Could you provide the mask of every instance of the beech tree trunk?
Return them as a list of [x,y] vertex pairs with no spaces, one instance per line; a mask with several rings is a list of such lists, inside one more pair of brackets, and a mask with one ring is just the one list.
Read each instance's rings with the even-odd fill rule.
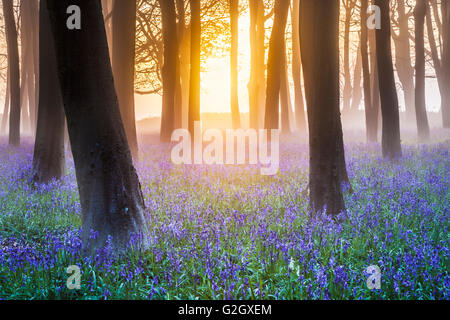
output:
[[0,128],[0,135],[5,135],[6,133],[7,121],[9,117],[10,101],[10,91],[9,84],[10,80],[9,79],[9,69],[8,67],[6,84],[5,101],[3,114],[2,116],[2,120]]
[[9,145],[16,147],[20,145],[20,133],[21,115],[20,92],[20,72],[19,63],[18,42],[18,38],[13,6],[13,0],[2,0],[5,25],[5,30],[7,45],[8,64],[10,81],[9,84],[10,92],[9,137]]
[[283,51],[281,64],[280,85],[280,94],[281,116],[281,130],[283,135],[291,134],[290,114],[291,104],[290,97],[289,82],[287,69],[286,42],[285,40],[282,49]]
[[119,103],[122,118],[129,146],[133,157],[136,158],[138,154],[138,145],[136,129],[134,93],[135,63],[135,45],[136,23],[136,1],[120,1],[114,1],[114,7],[112,15],[113,41],[112,52],[112,62],[115,86]]
[[400,138],[399,109],[398,98],[395,83],[394,73],[391,50],[390,8],[388,1],[382,0],[376,0],[375,4],[379,6],[381,10],[381,29],[376,29],[376,45],[380,93],[382,116],[382,144],[383,156],[390,159],[400,157],[402,153]]
[[346,175],[345,160],[340,113],[339,66],[339,1],[317,0],[301,0],[300,7],[300,34],[302,63],[304,67],[305,89],[308,111],[310,162],[309,184],[310,192],[310,207],[314,212],[326,209],[327,214],[337,214],[345,210],[341,183]]
[[[66,28],[67,8],[73,4],[73,0],[47,0],[48,7],[57,60],[57,67],[76,172],[82,210],[82,241],[86,253],[91,253],[93,249],[101,247],[111,238],[112,246],[119,251],[125,248],[131,239],[135,239],[133,235],[143,236],[136,239],[138,244],[145,245],[147,229],[144,213],[144,202],[138,177],[132,159],[120,113],[109,57],[108,47],[100,0],[78,0],[77,4],[82,11],[81,29],[73,31]],[[93,236],[92,231],[99,233]]]
[[248,85],[249,99],[249,107],[250,127],[256,129],[260,128],[260,122],[261,114],[264,114],[262,107],[264,105],[265,89],[265,56],[264,39],[265,35],[264,22],[264,2],[261,0],[249,0],[250,16],[250,38],[251,60],[250,80]]
[[279,129],[279,117],[280,119],[279,106],[280,90],[281,84],[282,68],[284,68],[283,61],[285,57],[283,49],[285,45],[285,35],[286,25],[290,2],[290,0],[276,0],[275,3],[274,16],[274,20],[269,47],[269,55],[267,80],[265,112],[265,129]]
[[239,0],[229,0],[230,12],[231,38],[230,76],[230,98],[231,102],[232,124],[234,129],[237,129],[241,127],[239,105],[238,82],[238,58],[239,28],[238,30],[239,22]]
[[398,36],[394,31],[392,34],[395,46],[395,64],[400,82],[401,82],[404,96],[405,104],[406,120],[411,123],[414,122],[415,113],[414,110],[414,69],[412,65],[409,27],[409,17],[406,13],[405,6],[405,0],[397,0],[398,24],[399,29]]
[[159,0],[162,14],[162,21],[164,48],[164,63],[162,69],[163,91],[161,125],[160,140],[165,143],[170,142],[172,133],[175,127],[175,115],[176,91],[179,84],[179,77],[177,77],[178,53],[178,42],[175,4],[173,0]]
[[[366,136],[368,142],[377,142],[377,125],[378,115],[376,111],[376,107],[373,105],[372,92],[372,87],[371,74],[369,66],[368,34],[367,21],[368,17],[367,16],[368,0],[361,0],[361,59],[363,75],[364,101],[365,108],[366,130]],[[375,71],[373,67],[372,65],[372,70]]]
[[442,41],[443,45],[442,58],[442,71],[443,85],[442,106],[443,128],[450,128],[450,4],[448,0],[443,0],[441,5],[442,13]]
[[189,106],[189,131],[193,137],[194,131],[194,122],[200,121],[200,66],[201,32],[201,20],[200,15],[201,11],[200,4],[200,0],[190,0],[191,14],[191,52],[190,83]]
[[47,0],[41,0],[39,13],[40,17],[39,21],[40,25],[39,36],[40,40],[39,53],[40,73],[40,88],[38,114],[36,136],[34,149],[33,168],[33,178],[36,183],[47,183],[54,179],[59,179],[64,175],[65,167],[65,119],[64,108],[61,93],[56,64],[56,57],[47,6]]
[[301,72],[301,61],[299,33],[299,14],[300,0],[293,0],[293,4],[291,13],[292,29],[292,71],[294,83],[295,105],[295,117],[297,130],[301,132],[302,134],[306,134],[306,124],[304,100],[303,94]]
[[415,28],[416,60],[416,76],[415,99],[415,108],[419,142],[424,142],[428,140],[430,136],[430,132],[426,110],[425,89],[425,64],[424,41],[424,27],[426,12],[426,0],[417,0],[415,11]]

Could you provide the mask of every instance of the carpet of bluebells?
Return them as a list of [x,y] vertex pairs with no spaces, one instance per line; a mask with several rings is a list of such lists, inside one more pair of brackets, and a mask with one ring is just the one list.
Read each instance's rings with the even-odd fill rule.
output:
[[[38,186],[31,183],[32,141],[26,141],[16,150],[9,148],[5,139],[0,140],[0,299],[450,299],[449,253],[450,181],[449,132],[438,131],[433,134],[433,143],[418,146],[405,140],[403,157],[395,162],[389,162],[380,157],[380,145],[367,145],[361,141],[362,133],[351,133],[346,138],[347,164],[353,190],[345,193],[346,211],[336,220],[320,214],[311,217],[308,212],[308,145],[294,137],[281,145],[280,173],[273,177],[262,176],[257,166],[175,166],[170,161],[170,146],[142,143],[143,158],[136,165],[141,180],[150,230],[151,249],[144,252],[131,247],[125,256],[117,257],[108,245],[90,258],[81,254],[80,230],[81,226],[80,207],[72,159],[67,161],[67,176],[61,181]],[[65,271],[70,264],[81,267],[81,290],[68,290],[66,283],[69,276]],[[370,290],[366,283],[369,276],[365,269],[376,264],[381,270],[381,289]]]

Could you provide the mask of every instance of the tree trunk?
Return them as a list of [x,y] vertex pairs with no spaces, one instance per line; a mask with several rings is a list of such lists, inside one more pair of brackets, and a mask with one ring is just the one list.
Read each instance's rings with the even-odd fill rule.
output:
[[171,136],[175,126],[175,112],[176,92],[179,80],[177,76],[178,52],[178,43],[176,17],[175,4],[173,0],[159,0],[162,16],[162,21],[164,48],[164,63],[162,68],[163,90],[160,141],[166,143],[171,141]]
[[9,131],[9,145],[16,147],[20,145],[20,124],[21,118],[20,89],[20,71],[19,64],[18,41],[17,31],[16,26],[13,7],[13,0],[2,0],[5,24],[5,30],[7,43],[8,65],[10,76],[10,108]]
[[424,142],[428,140],[430,136],[430,132],[426,110],[425,89],[425,64],[424,41],[424,27],[426,12],[426,0],[417,0],[415,11],[415,28],[416,60],[416,76],[415,99],[415,106],[418,135],[419,141]]
[[[115,90],[112,70],[109,61],[108,46],[100,1],[80,0],[76,2],[83,14],[81,30],[72,31],[65,27],[67,18],[66,10],[73,2],[69,0],[48,0],[48,6],[57,59],[57,67],[76,172],[82,210],[82,240],[86,253],[92,253],[93,249],[101,247],[111,238],[112,246],[120,251],[133,239],[141,245],[146,245],[147,228],[144,213],[144,202],[138,177],[132,159],[120,113],[119,104]],[[137,239],[133,235],[143,235]],[[99,232],[93,236],[92,231]]]
[[310,206],[313,211],[320,211],[326,208],[327,214],[337,214],[345,210],[341,183],[346,172],[342,172],[345,167],[345,159],[340,116],[339,63],[339,1],[331,2],[327,0],[302,0],[300,4],[300,34],[302,63],[304,67],[305,89],[308,112],[310,160],[309,186],[310,190]]
[[[262,0],[249,0],[250,16],[250,38],[251,60],[250,80],[248,85],[249,99],[249,112],[250,128],[258,129],[260,126],[260,119],[262,112],[261,107],[264,103],[265,89],[265,73],[264,54],[265,56],[264,42],[263,42],[261,50],[261,33],[263,41],[264,41],[264,37],[265,31],[263,27],[261,30],[261,11],[264,16],[264,4]],[[261,91],[263,92],[261,96]]]
[[40,32],[39,36],[40,40],[39,54],[40,64],[40,87],[39,102],[37,126],[33,162],[33,178],[36,183],[47,183],[54,179],[59,179],[64,175],[65,167],[65,151],[64,147],[65,121],[65,116],[59,81],[57,72],[55,51],[47,7],[47,0],[40,0]]
[[284,53],[283,48],[285,45],[285,35],[286,25],[290,2],[290,0],[276,0],[275,3],[274,16],[274,20],[269,47],[268,73],[267,78],[265,113],[265,129],[279,129],[279,103],[281,79],[283,65]]
[[396,55],[395,63],[399,79],[402,85],[404,95],[406,118],[409,123],[413,123],[415,115],[414,108],[414,70],[412,66],[410,41],[409,36],[409,18],[405,11],[405,0],[397,0],[398,8],[398,20],[399,32],[397,36],[394,32],[393,36],[395,47],[395,57]]
[[361,103],[362,96],[361,79],[362,66],[361,47],[361,43],[359,43],[357,51],[357,58],[354,70],[353,89],[353,93],[351,107],[350,109],[353,114],[357,114],[359,107]]
[[189,131],[193,137],[194,132],[194,124],[196,121],[200,121],[200,61],[201,39],[201,20],[200,15],[201,11],[200,4],[200,0],[190,0],[191,12],[191,53],[190,57],[191,61],[190,78],[189,110]]
[[115,86],[119,103],[122,119],[131,153],[135,159],[138,154],[138,145],[136,129],[134,91],[135,67],[135,44],[136,22],[136,1],[115,1],[112,16],[113,40],[113,51],[112,62]]
[[299,19],[300,11],[299,13],[300,0],[293,0],[293,7],[291,12],[292,30],[292,72],[294,80],[295,100],[295,117],[297,129],[299,131],[303,134],[306,134],[306,123],[304,107],[304,101],[302,85],[301,72],[300,40],[299,39]]
[[442,63],[443,91],[442,102],[442,106],[443,128],[450,128],[450,3],[446,0],[442,2],[441,6],[442,12],[442,34],[443,41]]
[[354,4],[352,4],[353,0],[344,1],[345,7],[344,37],[344,64],[343,68],[344,74],[344,79],[343,102],[343,110],[344,114],[349,112],[352,95],[352,89],[350,71],[350,26]]
[[381,29],[376,29],[376,44],[378,68],[382,115],[382,144],[383,156],[392,159],[396,158],[401,156],[400,128],[399,119],[399,110],[398,99],[395,82],[391,50],[391,40],[390,13],[389,2],[382,0],[376,0],[375,4],[379,6],[381,10]]
[[181,56],[182,44],[184,38],[186,33],[185,30],[186,29],[185,22],[185,15],[184,0],[175,0],[175,4],[179,15],[175,17],[178,18],[178,24],[175,20],[177,31],[177,45],[176,68],[176,77],[175,100],[174,129],[184,128],[183,120],[184,114],[183,103],[182,76]]
[[9,70],[9,66],[7,69],[6,92],[5,93],[5,103],[4,108],[1,125],[0,128],[0,135],[6,135],[7,121],[9,117],[10,103],[10,84],[9,86],[10,81]]
[[368,142],[377,142],[377,115],[374,115],[374,107],[372,103],[372,88],[369,65],[368,37],[367,16],[368,0],[361,0],[361,59],[363,75],[364,98],[366,126],[366,136]]
[[281,116],[281,127],[283,135],[287,135],[291,133],[290,114],[290,110],[291,106],[290,97],[289,82],[287,68],[286,41],[284,41],[282,49],[283,51],[281,63],[280,86],[280,94]]
[[237,129],[241,127],[240,118],[239,104],[238,85],[238,59],[239,27],[239,0],[229,0],[230,12],[231,38],[230,76],[230,98],[231,104],[232,124],[234,129]]

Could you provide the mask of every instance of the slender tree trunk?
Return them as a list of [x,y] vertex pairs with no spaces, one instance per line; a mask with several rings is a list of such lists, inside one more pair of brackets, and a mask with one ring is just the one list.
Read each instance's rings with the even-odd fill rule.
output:
[[182,43],[186,33],[185,30],[186,28],[185,23],[185,15],[184,0],[175,0],[175,4],[178,12],[178,24],[175,20],[177,31],[177,45],[176,68],[176,77],[175,100],[174,129],[184,128],[183,121],[183,101],[182,78],[181,53],[182,47]]
[[287,135],[291,133],[290,116],[290,110],[291,106],[290,101],[290,97],[289,82],[287,69],[286,44],[285,40],[282,49],[283,50],[281,66],[280,83],[280,94],[281,116],[281,127],[283,135]]
[[6,135],[7,121],[9,117],[10,103],[10,84],[9,67],[8,67],[6,84],[5,101],[4,109],[0,129],[0,135]]
[[164,63],[162,68],[163,90],[163,99],[161,122],[161,127],[160,138],[161,142],[170,142],[172,133],[175,127],[175,113],[176,91],[178,85],[179,79],[177,76],[178,52],[178,43],[176,17],[175,4],[173,0],[160,0],[159,2],[161,7],[164,45]]
[[115,1],[112,17],[113,38],[112,61],[114,80],[122,118],[127,138],[132,155],[135,159],[138,154],[138,146],[135,116],[134,86],[135,70],[135,44],[136,22],[136,1]]
[[[374,116],[372,101],[372,89],[369,65],[369,61],[368,40],[367,16],[368,0],[361,0],[361,59],[363,75],[364,98],[366,126],[366,136],[368,142],[377,142],[377,116]],[[375,118],[375,126],[373,124]]]
[[424,27],[426,12],[426,0],[417,0],[415,11],[415,32],[416,54],[416,76],[415,99],[415,105],[416,117],[419,141],[424,142],[428,140],[430,136],[430,132],[426,110],[425,89],[425,64],[424,41]]
[[343,112],[345,113],[349,112],[352,95],[352,89],[350,71],[350,26],[353,9],[352,0],[347,0],[346,3],[345,12],[344,35],[344,67],[343,65],[344,73],[344,79],[343,102]]
[[241,127],[240,118],[239,104],[238,83],[238,61],[239,27],[239,0],[229,0],[230,12],[231,37],[230,78],[230,98],[231,102],[232,124],[234,129],[237,129]]
[[300,0],[293,0],[293,5],[291,13],[292,29],[292,72],[294,80],[295,100],[295,116],[297,129],[303,134],[307,133],[306,132],[306,121],[304,107],[304,101],[302,85],[301,70],[300,40],[299,39],[299,19],[300,11],[299,13]]
[[201,11],[200,4],[200,0],[190,0],[191,12],[191,55],[190,84],[189,107],[189,130],[193,137],[194,131],[194,124],[196,121],[200,121],[200,60],[201,38],[201,22],[200,17]]
[[[119,104],[115,91],[113,75],[109,61],[108,46],[100,1],[80,0],[76,2],[83,14],[81,30],[72,31],[65,27],[67,18],[66,10],[74,2],[71,0],[48,0],[51,28],[54,39],[57,61],[57,67],[76,172],[82,211],[82,240],[86,253],[91,253],[92,249],[103,247],[110,236],[113,247],[120,251],[134,238],[139,244],[146,245],[146,234],[148,229],[144,215],[144,202],[138,177],[132,159],[120,113]],[[137,239],[132,235],[143,235]],[[94,237],[92,231],[98,232]]]
[[443,40],[442,65],[443,88],[442,92],[444,93],[442,99],[442,106],[443,128],[450,128],[450,4],[448,0],[443,0],[441,5],[442,13],[442,36]]
[[376,31],[372,29],[369,33],[370,59],[371,81],[371,93],[372,101],[371,105],[372,107],[370,117],[370,128],[371,134],[373,138],[372,142],[377,142],[378,138],[378,132],[381,131],[381,114],[380,93],[379,84],[378,67],[376,47]]
[[361,43],[359,43],[357,51],[357,58],[354,71],[353,88],[353,93],[351,106],[350,110],[351,110],[353,114],[357,114],[359,107],[361,103],[362,97],[361,78],[362,66],[361,47]]
[[264,16],[264,4],[262,0],[249,0],[250,14],[250,38],[251,60],[250,80],[248,85],[249,99],[249,109],[250,127],[256,129],[260,127],[260,115],[263,113],[261,107],[264,102],[265,92],[265,75],[264,54],[265,56],[264,42],[260,45],[262,35],[263,42],[265,31],[263,27],[261,31],[261,11]]
[[305,89],[308,110],[310,159],[310,206],[313,211],[319,211],[325,208],[328,214],[337,214],[345,210],[341,183],[345,173],[341,171],[345,168],[345,159],[340,116],[339,63],[339,1],[317,0],[301,0],[300,7],[300,34],[302,63],[304,67]]
[[412,65],[410,41],[409,36],[409,18],[405,11],[405,0],[397,0],[398,8],[398,19],[399,31],[398,35],[392,32],[395,46],[395,63],[399,79],[402,85],[404,96],[406,117],[407,121],[411,123],[414,122],[415,113],[414,110],[414,70]]
[[382,129],[383,133],[382,140],[382,144],[383,156],[392,159],[401,156],[400,128],[399,119],[399,111],[398,98],[395,83],[394,73],[391,50],[391,35],[389,2],[382,0],[376,0],[375,4],[379,6],[381,10],[381,29],[376,30],[376,45],[381,103],[382,117]]
[[7,44],[8,62],[8,66],[10,74],[10,108],[9,131],[9,145],[16,147],[20,145],[20,124],[21,118],[20,89],[20,71],[19,64],[18,41],[17,31],[16,26],[13,7],[13,0],[2,0],[5,25],[5,29]]
[[269,47],[268,75],[267,76],[266,101],[265,122],[265,129],[279,129],[279,103],[281,80],[283,65],[283,59],[285,59],[283,48],[285,45],[285,33],[290,1],[288,0],[276,0],[274,12],[275,15]]
[[64,146],[65,132],[65,116],[59,81],[57,72],[55,51],[48,12],[47,5],[47,0],[40,0],[40,32],[39,36],[41,44],[39,48],[40,52],[39,56],[41,66],[39,103],[36,136],[34,151],[33,166],[33,178],[35,182],[42,183],[47,183],[53,179],[59,179],[64,175],[65,167],[65,150]]

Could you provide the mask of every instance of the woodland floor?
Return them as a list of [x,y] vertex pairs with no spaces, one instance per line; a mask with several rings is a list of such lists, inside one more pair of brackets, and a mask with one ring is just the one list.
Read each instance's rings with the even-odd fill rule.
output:
[[[33,148],[31,140],[25,140],[18,150],[7,148],[7,139],[0,139],[0,299],[298,299],[450,299],[449,255],[450,181],[450,131],[433,131],[433,143],[418,146],[413,144],[415,135],[404,138],[403,158],[390,164],[380,156],[380,144],[369,145],[363,144],[364,132],[354,132],[346,135],[346,157],[353,193],[345,192],[347,210],[340,223],[320,214],[313,218],[308,217],[308,196],[304,192],[307,187],[308,165],[307,144],[294,136],[281,145],[280,172],[276,177],[262,176],[256,166],[175,166],[170,161],[170,148],[142,141],[143,159],[136,164],[146,202],[152,249],[145,252],[131,250],[126,257],[116,258],[107,247],[92,258],[82,258],[80,238],[80,207],[72,160],[67,161],[67,175],[62,181],[40,186],[33,186],[30,176]],[[82,271],[81,290],[68,290],[66,268],[71,265],[78,265]],[[381,290],[368,290],[366,268],[376,264],[381,270]]]

